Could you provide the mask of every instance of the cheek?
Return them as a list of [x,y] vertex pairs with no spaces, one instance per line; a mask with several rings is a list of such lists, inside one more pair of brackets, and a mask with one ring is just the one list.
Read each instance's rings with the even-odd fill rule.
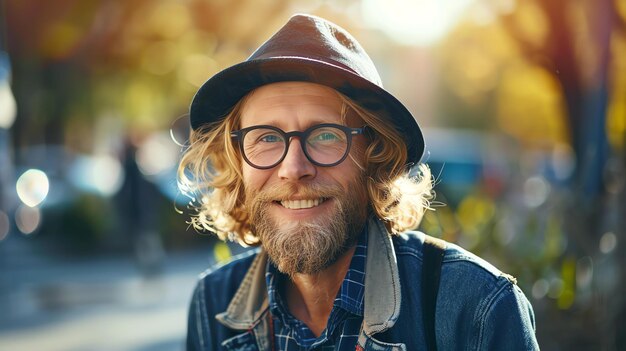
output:
[[271,172],[264,170],[259,170],[252,167],[244,163],[242,166],[242,171],[244,186],[248,189],[260,190],[262,187],[267,181]]
[[343,187],[347,192],[351,192],[357,189],[351,189],[356,186],[358,187],[365,186],[363,183],[363,172],[355,162],[359,162],[362,166],[361,159],[353,156],[354,160],[348,158],[341,164],[335,167],[331,170],[332,174],[331,177]]

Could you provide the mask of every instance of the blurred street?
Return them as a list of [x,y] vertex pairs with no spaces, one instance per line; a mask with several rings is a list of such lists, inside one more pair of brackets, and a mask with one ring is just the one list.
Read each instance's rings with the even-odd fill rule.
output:
[[[1,251],[13,249],[12,254],[3,257],[0,289],[0,351],[14,350],[79,351],[105,350],[162,351],[182,349],[185,335],[187,306],[198,274],[208,267],[211,260],[209,251],[178,253],[163,259],[161,272],[142,275],[136,263],[126,257],[112,257],[66,262],[60,262],[50,259],[30,257],[24,260],[16,254],[20,249],[5,247]],[[5,264],[8,257],[12,258],[12,264]]]

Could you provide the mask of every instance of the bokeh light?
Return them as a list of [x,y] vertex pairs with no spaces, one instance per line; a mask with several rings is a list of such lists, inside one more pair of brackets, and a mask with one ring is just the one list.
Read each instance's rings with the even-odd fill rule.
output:
[[0,241],[4,240],[8,236],[10,228],[10,223],[9,218],[7,214],[1,210],[0,211]]
[[70,179],[78,188],[105,196],[111,196],[118,192],[122,185],[124,180],[125,174],[120,161],[108,155],[104,154],[103,155],[87,156],[80,156],[75,163],[70,171]]
[[43,171],[36,169],[29,169],[20,176],[17,181],[16,186],[17,193],[21,201],[29,207],[33,207],[39,205],[46,197],[49,191],[49,181],[47,176]]
[[2,80],[0,76],[0,128],[9,129],[13,124],[15,120],[16,114],[16,103],[11,90],[9,84],[8,80]]
[[15,216],[15,220],[17,228],[24,234],[28,235],[34,233],[39,227],[41,223],[41,212],[39,208],[26,206],[21,205],[16,211]]
[[473,0],[443,0],[439,1],[419,0],[362,0],[362,7],[365,20],[372,25],[381,29],[398,41],[406,44],[419,45],[430,45],[443,37],[455,24]]
[[175,167],[177,163],[180,152],[180,147],[175,144],[169,133],[165,132],[151,134],[139,147],[136,154],[136,159],[139,169],[144,175],[153,176]]
[[526,180],[524,184],[524,201],[527,206],[531,208],[535,208],[538,207],[544,203],[550,194],[551,188],[549,184],[543,177],[539,176],[533,176]]
[[610,253],[616,248],[617,244],[617,236],[612,232],[608,232],[604,234],[603,234],[600,240],[599,247],[600,251],[605,254],[609,254]]
[[544,298],[547,294],[550,288],[550,286],[549,282],[545,279],[541,278],[536,281],[533,285],[532,290],[532,296],[536,299],[540,299]]

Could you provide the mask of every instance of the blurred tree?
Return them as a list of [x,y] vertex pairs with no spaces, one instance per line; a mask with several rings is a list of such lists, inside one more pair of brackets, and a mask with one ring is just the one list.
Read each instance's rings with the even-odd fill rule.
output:
[[504,16],[502,22],[519,45],[524,55],[531,61],[542,67],[555,76],[560,85],[564,98],[570,138],[576,156],[577,164],[574,175],[574,185],[589,198],[596,198],[603,190],[603,170],[609,155],[606,127],[607,103],[609,95],[609,83],[608,79],[611,56],[611,36],[615,30],[623,29],[623,20],[616,11],[617,0],[582,1],[544,1],[526,0],[518,2],[518,10]]
[[[607,191],[606,179],[614,176],[615,169],[608,167],[610,160],[623,151],[624,141],[616,144],[612,153],[607,135],[607,115],[611,90],[611,76],[623,76],[625,72],[610,71],[617,68],[611,61],[624,60],[623,52],[616,51],[616,42],[625,29],[624,2],[620,0],[569,1],[565,0],[519,0],[515,11],[501,17],[501,22],[515,40],[525,57],[550,74],[558,81],[563,98],[569,136],[576,162],[571,181],[571,192],[566,198],[564,228],[570,242],[567,251],[575,257],[598,257],[598,244],[600,237],[608,231],[619,231],[625,229],[608,221],[612,214],[625,210],[624,203],[607,201],[613,196]],[[612,321],[598,329],[597,337],[575,338],[580,342],[585,339],[593,345],[609,350],[622,348],[626,344],[618,342],[616,335],[623,331],[623,324],[618,327],[626,314],[626,305],[623,298],[617,298],[616,293],[623,292],[626,270],[619,269],[619,280],[614,289],[596,292],[596,303],[581,304],[579,314],[586,314],[588,318],[572,319],[565,314],[559,318],[561,323],[590,323],[594,325],[608,315]],[[558,301],[561,308],[569,308],[572,304],[563,302],[567,291],[569,301],[574,301],[576,284],[576,266],[571,257],[562,260],[562,279],[566,284]],[[625,262],[622,256],[618,267],[624,267]],[[623,174],[623,162],[618,172]]]
[[[442,237],[457,237],[462,244],[516,274],[536,299],[540,323],[546,323],[539,331],[548,349],[569,348],[585,348],[622,349],[626,343],[617,336],[623,334],[626,317],[626,302],[622,295],[626,288],[626,256],[600,247],[599,243],[615,236],[618,243],[626,241],[626,192],[624,188],[626,157],[626,30],[626,2],[620,0],[582,1],[542,0],[477,2],[461,25],[437,48],[441,76],[439,115],[452,126],[498,132],[503,131],[515,137],[523,148],[509,155],[518,158],[505,174],[505,192],[486,195],[484,185],[479,185],[462,200],[458,208],[428,213],[423,227],[432,231],[439,226]],[[574,337],[566,330],[585,329],[593,332]],[[484,210],[495,205],[496,214],[486,217]],[[588,262],[597,263],[594,274]],[[603,276],[612,276],[611,283],[605,282]],[[452,219],[456,225],[446,225]]]

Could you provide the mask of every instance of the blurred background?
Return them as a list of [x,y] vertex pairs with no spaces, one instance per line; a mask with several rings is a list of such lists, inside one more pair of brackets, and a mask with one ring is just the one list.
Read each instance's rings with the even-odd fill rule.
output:
[[409,107],[425,130],[428,161],[437,179],[435,210],[428,212],[420,228],[429,234],[456,242],[514,275],[535,308],[539,342],[543,350],[626,350],[626,143],[626,1],[620,0],[176,0],[0,0],[0,350],[182,350],[186,327],[186,309],[198,272],[243,250],[188,228],[187,198],[177,192],[174,171],[188,133],[186,113],[193,94],[210,75],[245,58],[295,12],[306,12],[328,18],[349,30],[370,53],[387,87]]

